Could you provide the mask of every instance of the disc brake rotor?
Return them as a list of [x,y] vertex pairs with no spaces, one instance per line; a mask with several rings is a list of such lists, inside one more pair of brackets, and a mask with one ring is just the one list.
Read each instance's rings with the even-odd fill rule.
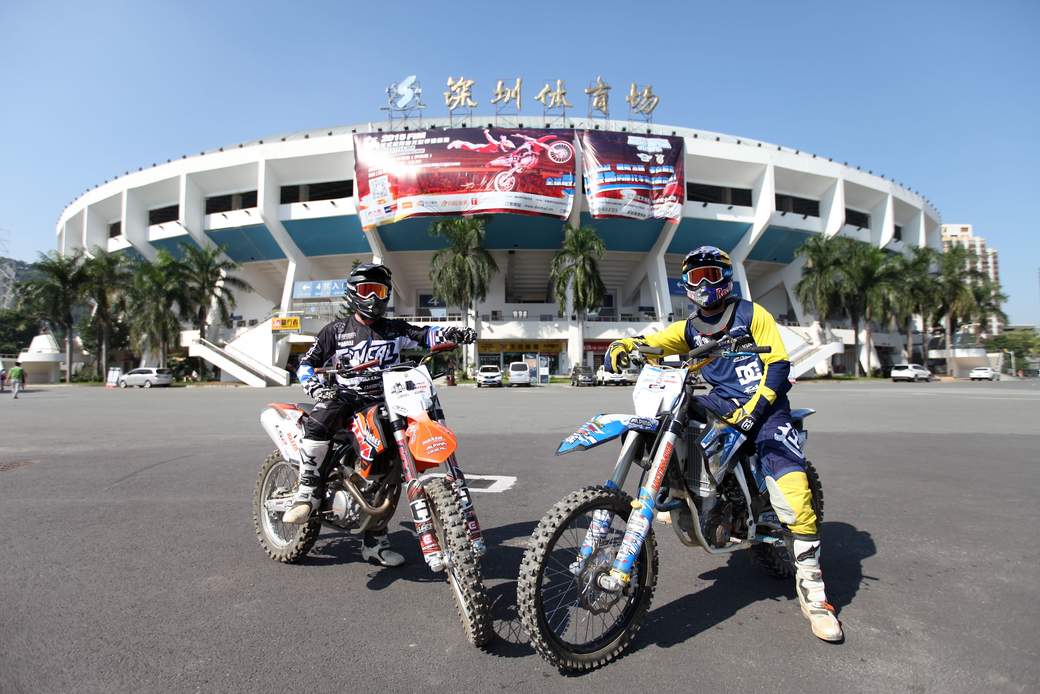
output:
[[[579,601],[583,608],[594,614],[601,614],[611,609],[621,597],[629,593],[628,588],[619,592],[608,592],[599,587],[599,576],[609,574],[616,554],[617,547],[612,545],[597,549],[586,561],[576,579],[579,589]],[[634,567],[629,583],[638,582],[638,570]]]

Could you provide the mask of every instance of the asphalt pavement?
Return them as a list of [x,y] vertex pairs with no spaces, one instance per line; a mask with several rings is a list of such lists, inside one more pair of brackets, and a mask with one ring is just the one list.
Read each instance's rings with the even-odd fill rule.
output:
[[1040,521],[1040,388],[1034,380],[1017,383],[800,383],[791,393],[794,406],[819,409],[809,420],[808,454],[820,471],[826,498],[823,559],[828,594],[846,628],[846,643],[833,646],[813,639],[789,584],[758,574],[745,551],[720,558],[682,547],[668,525],[655,524],[662,559],[657,594],[631,651],[611,665],[581,676],[563,676],[532,652],[515,617],[515,577],[528,535],[544,512],[565,493],[609,477],[615,446],[554,458],[557,442],[593,413],[630,411],[630,387],[551,387],[525,390],[441,389],[450,424],[457,430],[466,472],[497,477],[479,484],[505,490],[473,494],[491,549],[482,563],[499,637],[486,654],[467,645],[447,588],[422,563],[403,508],[394,517],[391,538],[411,563],[399,569],[380,569],[361,561],[356,538],[326,530],[305,564],[287,567],[267,559],[254,538],[250,504],[257,468],[273,447],[257,423],[264,402],[301,398],[298,389],[184,388],[121,391],[82,387],[33,388],[16,402],[0,393],[0,693],[89,692],[473,691],[588,692],[696,690],[718,692],[1034,692],[1040,690],[1040,551],[1032,538]]

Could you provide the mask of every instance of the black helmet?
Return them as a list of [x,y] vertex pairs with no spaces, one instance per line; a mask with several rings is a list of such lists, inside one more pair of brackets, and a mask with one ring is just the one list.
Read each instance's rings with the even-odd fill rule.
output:
[[347,282],[344,296],[350,309],[367,318],[374,319],[384,315],[388,306],[391,294],[391,272],[385,265],[368,263],[359,265],[352,269]]

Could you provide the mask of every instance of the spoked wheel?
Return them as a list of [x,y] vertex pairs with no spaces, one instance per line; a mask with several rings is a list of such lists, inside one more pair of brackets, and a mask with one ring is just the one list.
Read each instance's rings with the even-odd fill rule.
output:
[[[782,579],[791,578],[795,572],[794,564],[786,543],[777,543],[773,544],[759,543],[750,547],[753,563],[766,573],[775,578]],[[824,500],[819,474],[811,462],[806,459],[805,468],[809,487],[812,497],[812,504],[818,524],[823,522]]]
[[516,176],[510,171],[502,171],[497,174],[493,180],[494,189],[499,192],[510,192],[515,188],[516,182]]
[[259,543],[269,557],[283,563],[296,563],[306,555],[317,539],[321,526],[320,517],[313,517],[305,524],[288,524],[281,521],[283,514],[290,506],[298,484],[298,475],[296,467],[283,459],[279,452],[275,451],[266,458],[259,472],[253,498],[253,514],[255,530]]
[[439,544],[448,557],[447,581],[451,587],[458,614],[468,640],[475,646],[481,647],[488,643],[494,635],[490,614],[489,602],[483,584],[478,560],[473,551],[458,500],[450,484],[444,478],[436,478],[424,486],[429,500],[434,528]]
[[[573,492],[551,508],[535,529],[522,561],[517,588],[518,612],[535,648],[549,663],[566,670],[587,670],[608,663],[619,655],[633,639],[651,602],[657,579],[658,557],[653,528],[649,530],[627,586],[620,593],[610,593],[599,588],[598,577],[609,572],[625,532],[632,499],[623,492],[596,486]],[[596,511],[605,512],[611,517],[610,525],[594,545],[590,556],[582,562],[580,553]]]

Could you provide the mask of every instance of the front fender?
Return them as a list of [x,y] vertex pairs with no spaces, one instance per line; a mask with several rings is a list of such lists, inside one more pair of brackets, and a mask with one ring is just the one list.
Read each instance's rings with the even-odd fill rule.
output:
[[556,455],[562,455],[577,450],[587,450],[617,438],[629,430],[651,433],[656,433],[658,426],[658,420],[650,418],[627,414],[601,414],[592,418],[563,440],[556,451]]

